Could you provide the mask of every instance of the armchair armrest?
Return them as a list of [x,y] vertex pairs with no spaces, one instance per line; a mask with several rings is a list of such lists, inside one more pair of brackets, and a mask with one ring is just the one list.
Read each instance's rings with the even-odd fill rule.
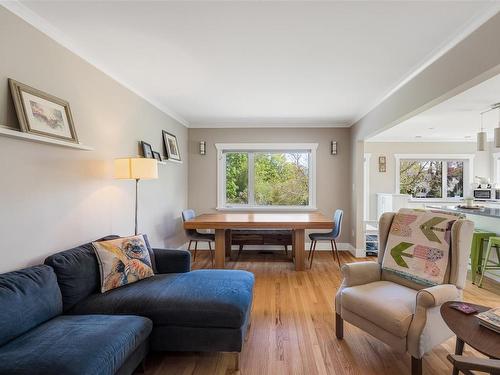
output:
[[380,281],[381,273],[381,268],[379,263],[370,261],[366,261],[364,262],[360,262],[344,264],[341,270],[344,277],[343,282],[343,287],[350,287],[358,285],[361,285],[377,281]]
[[162,274],[169,273],[182,273],[189,272],[191,268],[191,256],[189,252],[185,250],[172,250],[153,248],[156,266],[158,273]]
[[458,289],[455,285],[451,284],[442,284],[420,290],[417,295],[417,306],[425,308],[437,307],[448,301],[456,300],[460,298],[460,293]]
[[407,338],[407,352],[416,358],[420,358],[435,346],[450,338],[453,334],[444,321],[440,313],[440,306],[447,301],[457,300],[461,300],[461,291],[454,284],[444,284],[422,289],[417,293],[416,298],[415,312],[408,331]]

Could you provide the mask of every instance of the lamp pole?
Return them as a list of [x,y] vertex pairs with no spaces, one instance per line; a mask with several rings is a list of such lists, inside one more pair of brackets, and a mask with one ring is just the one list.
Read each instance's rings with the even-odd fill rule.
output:
[[135,180],[135,235],[139,234],[138,233],[138,184],[139,180],[137,177]]

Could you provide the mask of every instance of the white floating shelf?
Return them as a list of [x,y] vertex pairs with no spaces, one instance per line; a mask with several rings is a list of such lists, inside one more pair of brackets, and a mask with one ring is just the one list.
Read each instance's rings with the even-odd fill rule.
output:
[[169,162],[170,162],[182,164],[182,161],[175,160],[171,159],[167,159],[167,157],[166,156],[162,156],[162,161],[157,163],[161,165],[166,165],[168,161]]
[[0,126],[0,136],[25,140],[39,143],[55,145],[70,148],[82,150],[89,151],[93,150],[93,148],[86,146],[82,144],[69,142],[28,133],[23,132],[13,129],[2,126]]

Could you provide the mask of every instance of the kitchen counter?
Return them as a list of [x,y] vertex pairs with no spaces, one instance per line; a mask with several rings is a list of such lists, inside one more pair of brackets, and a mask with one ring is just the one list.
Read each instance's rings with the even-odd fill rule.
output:
[[462,213],[468,215],[475,215],[496,218],[500,219],[500,208],[492,207],[485,207],[478,209],[474,209],[460,208],[456,205],[451,206],[451,205],[440,206],[434,205],[429,205],[425,207],[433,209],[437,209],[450,212],[458,213]]

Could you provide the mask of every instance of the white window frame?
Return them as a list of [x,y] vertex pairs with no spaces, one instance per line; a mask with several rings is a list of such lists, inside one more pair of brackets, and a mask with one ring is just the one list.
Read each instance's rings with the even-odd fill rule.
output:
[[[316,154],[318,146],[318,143],[216,143],[215,145],[217,152],[217,210],[248,211],[312,211],[317,210],[316,203],[316,162],[317,158]],[[275,152],[284,151],[304,151],[310,153],[309,164],[309,205],[305,206],[271,206],[226,204],[225,173],[226,169],[224,153],[229,151],[239,151],[243,152],[248,151],[252,152],[265,151]],[[253,154],[249,154],[249,179],[248,183],[249,201],[253,201],[251,194],[253,194],[253,181],[254,177],[253,168],[251,169]]]
[[[455,160],[464,161],[464,197],[465,198],[471,196],[471,185],[474,179],[474,175],[473,171],[475,154],[395,154],[394,156],[396,160],[395,169],[395,193],[400,195],[400,160],[435,160],[446,161]],[[421,201],[425,202],[434,201],[444,202],[449,201],[460,201],[464,198],[450,198],[448,197],[436,198],[418,198],[412,197],[410,201]],[[446,177],[446,173],[443,173],[442,177],[443,187],[447,185]]]

